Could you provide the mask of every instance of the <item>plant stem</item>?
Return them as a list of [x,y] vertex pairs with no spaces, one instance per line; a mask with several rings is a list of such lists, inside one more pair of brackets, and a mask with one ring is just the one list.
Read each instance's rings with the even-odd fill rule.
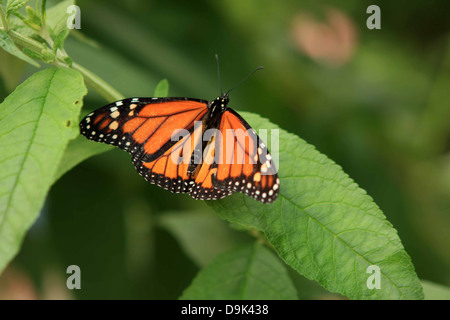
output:
[[13,39],[15,43],[20,45],[22,47],[26,47],[31,50],[38,52],[40,52],[45,48],[41,43],[36,41],[17,32],[13,30],[8,30],[8,35]]
[[8,32],[9,29],[5,14],[4,13],[3,7],[0,4],[0,16],[4,32]]
[[80,72],[83,76],[87,84],[103,97],[109,102],[115,101],[119,100],[124,99],[124,96],[103,80],[99,77],[90,71],[78,64],[73,61],[71,68],[76,70]]
[[48,33],[47,27],[46,26],[47,22],[46,15],[46,0],[41,0],[41,13],[40,11],[41,17],[41,26],[42,30]]
[[[57,56],[51,64],[58,66],[68,67],[78,71],[82,74],[87,84],[109,102],[120,100],[124,98],[124,96],[95,74],[75,62],[69,63],[64,58],[69,58],[65,50],[60,49]],[[2,30],[8,33],[15,43],[22,47],[33,51],[40,54],[48,47],[41,43],[19,33],[13,30],[8,29],[6,18],[4,14],[3,7],[0,6],[0,19],[3,25]],[[53,45],[53,41],[49,35],[46,27],[45,29],[46,21],[45,8],[46,0],[42,0],[41,5],[41,22],[43,26],[41,34],[41,37],[46,40],[51,49]]]

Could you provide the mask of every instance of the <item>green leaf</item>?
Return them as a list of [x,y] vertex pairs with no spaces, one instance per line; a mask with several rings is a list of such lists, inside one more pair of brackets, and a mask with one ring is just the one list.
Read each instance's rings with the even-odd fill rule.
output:
[[6,13],[8,17],[11,13],[18,11],[21,7],[23,7],[29,1],[27,0],[9,0],[6,6]]
[[41,7],[40,13],[41,19],[41,24],[42,26],[46,27],[47,23],[47,7],[46,9],[47,0],[42,0],[40,1]]
[[52,50],[48,49],[45,49],[41,51],[42,57],[42,61],[49,63],[55,60],[55,55],[54,55]]
[[59,33],[55,36],[54,41],[53,49],[53,53],[56,54],[57,50],[61,48],[63,48],[64,41],[68,35],[70,30],[67,28],[63,28],[63,29],[59,31]]
[[[44,40],[37,33],[40,27],[28,21],[26,17],[18,12],[16,12],[11,16],[9,18],[9,30],[10,34],[13,30],[15,33],[15,38],[11,33],[10,36],[15,42],[18,46],[22,46],[26,44],[21,40],[27,39],[31,39],[41,44],[42,49],[44,46]],[[21,39],[17,39],[18,35]]]
[[54,40],[63,29],[67,29],[67,20],[70,15],[67,11],[67,8],[76,2],[72,0],[65,0],[46,10],[46,14],[47,24],[51,32],[52,37]]
[[297,299],[296,291],[290,280],[284,265],[267,249],[259,244],[255,243],[256,244],[239,247],[219,256],[205,268],[199,272],[191,284],[183,293],[180,299],[203,300],[214,300],[218,299],[231,300],[239,299],[244,300],[254,300],[259,299],[264,300],[273,299],[290,300]]
[[36,219],[51,185],[59,163],[69,141],[78,135],[78,119],[83,97],[87,91],[84,85],[82,76],[76,71],[64,68],[51,68],[39,72],[33,75],[8,96],[0,106],[0,147],[2,151],[0,155],[0,273],[18,251],[24,235]]
[[[289,265],[307,278],[318,281],[327,290],[342,294],[352,299],[423,299],[423,291],[410,258],[404,249],[396,231],[370,197],[332,161],[301,139],[280,129],[279,134],[279,175],[281,179],[279,199],[272,204],[262,204],[242,194],[237,194],[219,201],[208,201],[222,219],[262,230],[281,258]],[[366,284],[369,276],[366,269],[372,265],[379,266],[381,273],[381,289],[369,289]],[[242,112],[243,117],[255,128],[278,129],[275,125],[255,115]]]
[[423,286],[425,296],[425,300],[450,300],[450,289],[449,287],[434,283],[430,281],[424,280],[421,281]]
[[38,63],[29,57],[17,48],[13,41],[9,36],[7,33],[2,30],[0,30],[0,47],[1,47],[6,51],[11,54],[39,68],[40,66]]
[[200,266],[205,266],[213,260],[216,256],[242,244],[251,239],[254,240],[250,236],[232,229],[228,223],[219,219],[209,212],[166,212],[160,215],[158,219],[158,224],[170,232],[178,241],[180,245],[189,256]]
[[169,92],[169,83],[167,79],[162,79],[157,85],[154,91],[153,97],[167,97]]
[[[60,177],[77,165],[88,158],[94,155],[108,151],[113,149],[113,147],[109,145],[104,144],[94,143],[83,136],[79,135],[76,139],[70,141],[67,147],[54,177],[54,181],[58,180]],[[76,124],[78,125],[78,120]]]
[[29,22],[34,24],[38,26],[42,25],[41,24],[41,20],[37,13],[36,12],[32,7],[28,6],[26,7],[27,17]]
[[20,34],[23,36],[30,35],[31,32],[31,37],[36,37],[37,35],[32,33],[37,32],[39,32],[40,25],[40,21],[36,24],[30,21],[27,17],[23,15],[19,12],[14,12],[13,15],[16,16],[11,18],[10,21],[10,25],[16,32],[21,33],[21,28],[22,30],[26,27],[24,26],[28,27],[25,34]]
[[23,50],[24,53],[28,56],[34,59],[40,60],[43,61],[44,59],[44,55],[42,54],[42,50],[41,52],[37,52],[33,50],[26,47],[24,47]]

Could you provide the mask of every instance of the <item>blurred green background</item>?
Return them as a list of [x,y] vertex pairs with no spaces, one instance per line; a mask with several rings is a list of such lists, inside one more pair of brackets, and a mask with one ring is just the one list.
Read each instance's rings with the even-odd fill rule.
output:
[[[257,113],[304,139],[336,162],[363,188],[371,195],[398,232],[420,278],[450,286],[450,9],[448,1],[301,1],[239,0],[175,2],[134,0],[122,1],[85,1],[77,1],[81,9],[81,30],[67,38],[66,49],[73,60],[94,72],[127,97],[150,96],[159,80],[167,78],[171,84],[170,95],[212,99],[219,94],[214,53],[220,56],[223,88],[230,88],[258,65],[266,67],[232,93],[230,106],[236,110]],[[61,178],[52,188],[40,217],[28,234],[20,253],[0,278],[0,298],[117,299],[177,299],[200,269],[218,254],[236,245],[251,241],[252,236],[220,220],[206,204],[184,195],[176,195],[145,182],[135,171],[127,153],[116,150],[89,159]],[[2,100],[20,83],[37,70],[0,51],[0,96]],[[339,298],[289,270],[301,299]],[[82,272],[82,290],[68,291],[65,285],[67,265],[79,265]],[[381,30],[370,30],[366,27],[367,7],[376,3],[381,9]],[[91,89],[84,103],[83,115],[107,103]]]

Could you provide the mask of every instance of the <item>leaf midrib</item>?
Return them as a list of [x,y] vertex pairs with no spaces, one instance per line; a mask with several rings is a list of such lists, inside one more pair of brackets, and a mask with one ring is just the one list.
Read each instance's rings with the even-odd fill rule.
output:
[[0,222],[0,234],[4,226],[4,224],[8,215],[11,204],[12,199],[23,171],[23,169],[25,162],[28,157],[29,152],[33,144],[40,120],[43,114],[47,98],[51,84],[58,69],[54,69],[51,77],[48,82],[47,91],[43,97],[43,102],[41,110],[37,120],[36,119],[36,124],[34,129],[30,140],[24,155],[14,182],[13,186],[8,198],[7,204],[3,218]]
[[[336,238],[346,247],[356,255],[354,256],[358,256],[361,258],[366,262],[370,264],[373,264],[366,257],[360,254],[356,251],[345,241],[319,221],[309,214],[294,202],[289,199],[286,197],[281,193],[278,195],[283,199],[289,202],[296,207],[306,215],[312,220],[320,226],[335,238]],[[393,280],[383,272],[382,272],[380,268],[380,273],[387,279],[388,279],[391,284],[396,288],[403,298],[404,294]],[[294,254],[294,257],[297,263],[299,263],[296,256]],[[290,242],[288,239],[288,241],[290,247]]]

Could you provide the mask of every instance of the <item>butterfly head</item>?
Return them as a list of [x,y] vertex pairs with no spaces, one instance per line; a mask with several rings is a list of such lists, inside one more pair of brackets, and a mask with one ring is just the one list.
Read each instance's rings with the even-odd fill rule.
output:
[[210,110],[211,108],[212,113],[219,111],[222,112],[226,110],[227,105],[229,102],[229,97],[227,93],[221,95],[214,100],[211,101],[209,105]]
[[226,107],[226,105],[227,105],[229,101],[229,97],[228,93],[225,93],[218,97],[217,98],[216,100],[220,102],[221,106]]

